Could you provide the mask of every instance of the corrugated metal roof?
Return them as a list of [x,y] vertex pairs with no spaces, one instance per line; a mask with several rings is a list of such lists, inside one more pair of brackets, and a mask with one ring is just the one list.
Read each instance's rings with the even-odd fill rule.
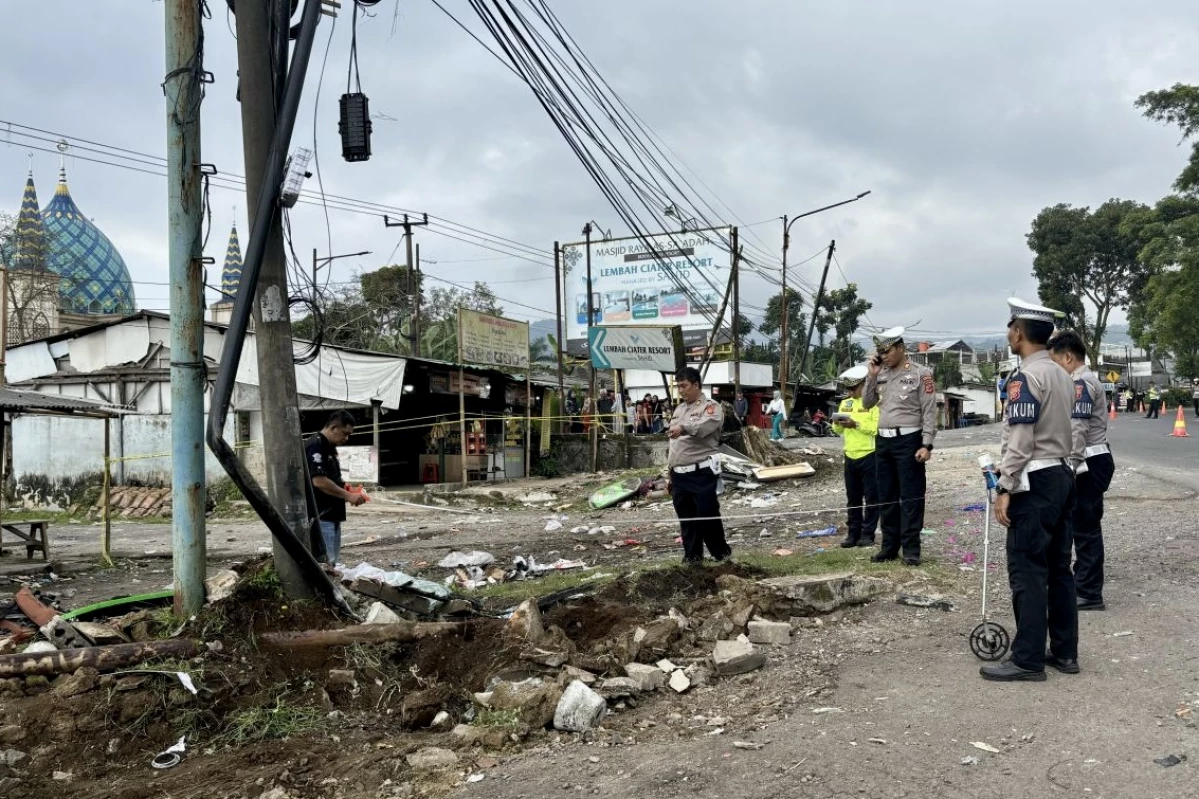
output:
[[122,411],[92,400],[5,388],[0,388],[0,410],[6,412],[87,414],[102,416],[119,416]]

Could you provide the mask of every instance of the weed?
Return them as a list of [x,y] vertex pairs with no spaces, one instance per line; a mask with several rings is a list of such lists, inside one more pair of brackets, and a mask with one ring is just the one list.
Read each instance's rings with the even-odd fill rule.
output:
[[258,741],[284,739],[311,732],[319,727],[324,715],[321,709],[290,704],[285,701],[285,694],[280,694],[271,707],[254,707],[239,712],[227,723],[225,731],[214,739],[214,743],[235,746],[239,746]]
[[506,728],[517,728],[520,724],[520,710],[511,709],[507,710],[481,709],[472,725],[479,727]]
[[248,579],[247,585],[251,587],[262,591],[273,596],[283,596],[282,580],[272,563],[265,563],[257,572]]
[[604,585],[619,576],[611,573],[599,573],[595,570],[576,569],[550,573],[541,578],[506,582],[485,586],[472,593],[472,597],[483,599],[503,599],[518,603],[526,599],[536,598],[574,587],[596,587]]

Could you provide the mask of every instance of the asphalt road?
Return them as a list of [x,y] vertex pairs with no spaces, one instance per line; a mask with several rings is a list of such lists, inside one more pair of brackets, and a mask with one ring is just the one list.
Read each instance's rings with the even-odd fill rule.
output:
[[1119,414],[1117,419],[1109,423],[1109,441],[1118,464],[1126,463],[1161,474],[1165,478],[1199,492],[1199,422],[1188,407],[1185,420],[1191,437],[1179,438],[1171,436],[1177,413],[1176,408],[1156,420],[1144,418],[1143,414]]

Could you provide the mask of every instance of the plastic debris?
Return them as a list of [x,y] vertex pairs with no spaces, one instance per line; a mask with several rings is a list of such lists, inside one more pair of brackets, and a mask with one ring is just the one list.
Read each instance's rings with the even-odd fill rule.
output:
[[845,712],[843,708],[837,707],[821,707],[815,708],[811,711],[814,714],[841,713]]
[[495,557],[491,553],[476,550],[468,552],[453,551],[436,564],[442,568],[454,568],[468,566],[477,566],[481,567],[489,565],[495,561]]
[[180,763],[186,750],[185,739],[183,735],[175,744],[156,755],[151,762],[151,766],[156,769],[167,769],[172,768]]
[[1134,635],[1134,631],[1122,631],[1118,632],[1112,633],[1112,637],[1126,637]]
[[981,503],[977,503],[975,504],[971,504],[960,507],[959,510],[963,512],[985,512],[986,508],[985,504]]
[[1171,754],[1163,757],[1154,759],[1154,762],[1164,767],[1171,767],[1179,764],[1183,762],[1187,759],[1185,754],[1180,756]]
[[978,757],[974,756],[966,756],[961,758],[960,764],[966,766],[973,766],[978,765],[980,761]]
[[764,744],[755,742],[739,741],[735,741],[733,745],[735,748],[745,750],[759,750],[764,748]]
[[810,530],[801,532],[797,534],[796,538],[802,539],[807,538],[825,537],[832,536],[837,534],[837,529],[834,525],[829,527],[816,530]]
[[977,741],[975,742],[971,742],[971,745],[977,749],[991,753],[997,754],[1001,753],[1001,750],[985,742]]
[[783,548],[775,549],[772,554],[779,557],[785,557],[790,556],[794,554],[793,550]]
[[556,518],[551,518],[547,520],[544,530],[546,532],[552,532],[563,529],[562,523]]
[[484,780],[486,775],[482,773],[478,772],[472,774],[467,777],[467,783],[476,783],[480,782]]

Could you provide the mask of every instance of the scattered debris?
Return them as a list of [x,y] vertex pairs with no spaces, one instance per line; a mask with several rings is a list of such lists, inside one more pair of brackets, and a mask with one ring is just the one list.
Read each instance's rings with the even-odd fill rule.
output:
[[960,764],[966,766],[973,766],[978,765],[980,761],[978,757],[974,756],[966,756],[961,758]]
[[814,530],[803,531],[797,534],[795,538],[800,539],[832,536],[837,534],[837,528],[834,526],[830,526],[825,528]]
[[435,747],[426,747],[406,756],[407,764],[417,770],[432,770],[448,768],[457,765],[459,761],[458,755],[451,750]]
[[1122,631],[1118,632],[1112,633],[1112,637],[1126,637],[1134,635],[1134,631]]
[[650,692],[658,690],[666,684],[666,674],[656,666],[652,666],[638,663],[629,663],[624,667],[627,677],[633,680],[641,691]]
[[159,753],[150,761],[153,768],[162,770],[172,768],[180,763],[186,751],[185,736],[181,736],[175,744]]
[[1001,750],[985,742],[977,741],[975,742],[971,742],[971,745],[977,749],[991,753],[997,754],[1001,753]]
[[791,641],[791,627],[789,623],[760,620],[753,620],[748,623],[748,635],[750,643],[772,645],[789,645]]
[[20,761],[27,757],[26,753],[12,748],[0,750],[0,766],[13,767]]
[[889,742],[885,739],[881,738],[871,738],[867,740],[869,742],[881,745],[885,745]]
[[1171,767],[1179,764],[1187,760],[1187,756],[1185,754],[1181,755],[1174,755],[1172,754],[1164,757],[1154,759],[1154,762],[1164,767]]
[[550,517],[547,521],[544,528],[544,532],[553,532],[563,528],[561,521],[555,517]]
[[735,748],[745,750],[759,750],[764,748],[764,744],[755,742],[740,741],[736,741],[732,744]]
[[491,553],[476,550],[464,553],[459,551],[452,552],[444,557],[437,565],[442,568],[454,568],[470,566],[484,567],[494,562],[495,558]]
[[790,549],[784,548],[780,548],[773,551],[772,555],[779,557],[788,557],[793,555],[794,551]]
[[366,624],[391,624],[403,621],[395,612],[381,602],[375,602],[370,607],[364,622]]
[[692,682],[685,672],[680,669],[673,672],[669,680],[669,687],[677,693],[684,693],[692,687]]
[[765,665],[765,654],[756,650],[750,641],[733,640],[716,642],[712,657],[717,673],[724,675],[735,675],[759,669]]
[[606,710],[606,700],[580,681],[576,679],[568,685],[561,698],[554,713],[553,726],[559,730],[571,732],[585,732],[596,726],[602,718]]
[[841,707],[821,707],[819,708],[815,708],[810,711],[814,714],[841,713],[846,712]]
[[951,600],[939,595],[928,595],[930,596],[907,594],[899,594],[895,600],[898,604],[915,607],[941,610],[947,612],[957,612],[957,607]]
[[672,673],[680,668],[667,659],[661,659],[655,664],[659,669],[665,673]]

